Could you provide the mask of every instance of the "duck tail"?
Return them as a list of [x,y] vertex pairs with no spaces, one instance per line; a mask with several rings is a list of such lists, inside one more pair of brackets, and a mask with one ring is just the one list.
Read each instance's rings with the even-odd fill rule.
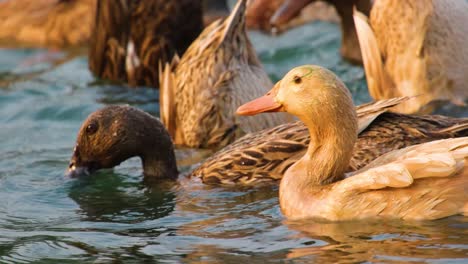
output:
[[381,55],[375,35],[368,21],[368,19],[365,15],[354,8],[353,15],[357,34],[363,60],[369,92],[374,99],[380,99],[393,97],[391,93],[394,87],[394,83],[390,78],[384,68]]
[[167,63],[163,66],[160,60],[158,64],[160,95],[159,99],[160,109],[160,119],[161,121],[168,131],[172,139],[175,140],[176,130],[175,114],[174,89],[175,91],[174,82],[174,74],[171,70],[171,64]]
[[245,29],[245,14],[246,10],[247,0],[239,0],[236,4],[231,13],[226,19],[224,22],[224,26],[225,26],[223,33],[221,37],[221,42],[224,41],[228,40],[228,41],[232,39],[232,36],[241,29]]

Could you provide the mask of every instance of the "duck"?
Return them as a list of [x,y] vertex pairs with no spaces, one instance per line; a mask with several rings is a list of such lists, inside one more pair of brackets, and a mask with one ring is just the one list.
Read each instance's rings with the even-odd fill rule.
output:
[[93,16],[97,0],[37,0],[33,1],[25,0],[7,0],[0,2],[0,40],[2,44],[18,47],[18,44],[28,47],[36,47],[59,48],[70,46],[77,46],[86,45],[91,34],[92,24],[94,20]]
[[344,175],[350,163],[359,128],[357,114],[354,107],[351,94],[342,81],[332,71],[316,65],[304,65],[292,69],[265,95],[242,105],[236,110],[239,115],[252,115],[268,112],[285,111],[298,117],[307,127],[311,139],[306,153],[285,171],[279,186],[279,200],[282,213],[290,220],[317,219],[332,221],[346,221],[377,218],[412,220],[433,220],[455,215],[468,215],[468,137],[437,140],[389,152],[379,157],[363,168],[348,175]]
[[264,93],[272,84],[267,74],[263,68],[249,39],[245,27],[245,13],[247,0],[239,0],[236,4],[228,17],[216,21],[206,27],[177,62],[175,68],[169,62],[160,68],[160,110],[161,120],[168,130],[176,145],[192,148],[219,149],[227,145],[244,134],[276,126],[292,119],[284,114],[268,116],[262,116],[252,119],[236,116],[235,111],[238,105]]
[[468,3],[464,1],[457,1],[443,0],[437,1],[425,0],[416,2],[408,0],[376,0],[372,8],[369,19],[357,10],[354,15],[355,24],[361,49],[363,53],[363,61],[370,95],[376,100],[401,96],[418,96],[417,100],[399,105],[395,110],[402,113],[430,113],[448,102],[458,105],[464,105],[468,95],[466,84],[468,80],[468,48],[466,44],[468,40],[468,29],[464,26],[468,24]]
[[[318,17],[322,20],[339,23],[341,27],[341,34],[342,38],[340,52],[342,57],[350,63],[358,65],[363,65],[362,57],[353,18],[353,6],[365,14],[369,14],[372,6],[372,1],[368,0],[329,0],[325,1],[307,0],[277,0],[273,1],[263,0],[256,0],[249,6],[248,15],[248,25],[276,33],[283,31],[297,24],[305,23],[313,20]],[[330,8],[335,10],[337,12],[332,12]],[[299,19],[302,23],[295,22]],[[301,19],[301,17],[306,17],[306,19]],[[305,12],[310,9],[312,11]]]
[[119,1],[103,0],[97,2],[96,16],[89,44],[88,63],[92,73],[100,78],[118,82],[124,82],[134,87],[139,86],[145,86],[155,88],[159,87],[158,63],[171,62],[174,55],[183,53],[204,28],[203,19],[202,4],[200,0],[163,1],[159,0],[137,1],[125,0]]
[[[177,180],[179,173],[178,166],[196,168],[186,173],[186,179],[200,180],[203,184],[229,186],[257,186],[278,184],[284,173],[292,164],[300,159],[306,152],[310,139],[306,126],[300,121],[283,124],[275,128],[267,129],[247,135],[213,154],[209,152],[190,155],[191,160],[176,160],[174,153],[175,148],[170,135],[159,119],[139,109],[126,105],[109,105],[90,114],[84,121],[79,130],[74,148],[70,160],[67,174],[71,177],[78,177],[91,174],[100,169],[113,168],[131,157],[139,157],[142,162],[144,182],[149,184],[164,180]],[[360,131],[353,153],[352,164],[348,167],[348,171],[354,171],[366,165],[374,159],[389,151],[436,139],[468,136],[468,118],[463,119],[440,116],[415,116],[390,113],[391,108],[401,102],[405,98],[398,98],[368,103],[357,108]]]

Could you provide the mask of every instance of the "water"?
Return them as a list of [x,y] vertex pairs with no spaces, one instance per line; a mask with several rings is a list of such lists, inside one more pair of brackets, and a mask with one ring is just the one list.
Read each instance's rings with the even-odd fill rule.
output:
[[[98,82],[87,69],[86,56],[73,57],[73,51],[53,55],[61,64],[47,63],[30,65],[33,59],[44,54],[44,50],[0,50],[0,263],[241,263],[286,262],[291,259],[298,263],[355,262],[392,263],[468,263],[468,223],[466,218],[456,217],[431,222],[365,221],[343,223],[291,222],[285,220],[279,210],[276,187],[249,188],[234,188],[212,187],[181,177],[177,184],[162,183],[155,186],[145,186],[142,182],[139,159],[132,159],[113,170],[102,171],[86,179],[68,179],[64,175],[79,126],[88,114],[104,105],[118,103],[127,103],[158,115],[158,95],[155,89],[135,89]],[[338,52],[340,34],[336,24],[315,23],[294,30],[275,39],[252,32],[252,39],[267,70],[275,81],[291,68],[303,64],[319,64],[330,68],[341,76],[352,91],[356,103],[369,101],[362,69],[341,61]],[[179,159],[191,156],[190,152],[180,150],[176,153]],[[183,166],[182,171],[188,171],[191,167]]]

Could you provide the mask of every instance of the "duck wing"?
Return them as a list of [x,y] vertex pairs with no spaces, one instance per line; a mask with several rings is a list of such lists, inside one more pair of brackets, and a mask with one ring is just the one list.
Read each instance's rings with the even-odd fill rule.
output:
[[[378,158],[362,169],[351,176],[334,184],[332,193],[341,194],[336,196],[337,204],[342,203],[344,215],[340,215],[340,219],[362,218],[380,216],[388,216],[406,219],[435,219],[455,214],[465,214],[468,201],[468,143],[468,137],[440,140],[413,146],[390,152]],[[359,216],[347,210],[348,206],[354,206],[354,212],[359,210]]]

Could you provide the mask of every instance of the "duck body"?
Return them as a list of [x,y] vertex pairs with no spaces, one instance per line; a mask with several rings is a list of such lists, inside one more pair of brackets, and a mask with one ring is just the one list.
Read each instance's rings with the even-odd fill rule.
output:
[[427,0],[418,1],[378,0],[373,5],[368,23],[366,18],[358,13],[355,15],[356,27],[361,47],[364,53],[364,63],[370,94],[375,99],[382,99],[400,96],[418,96],[418,100],[400,105],[396,110],[405,113],[427,113],[435,109],[440,101],[451,101],[456,104],[461,104],[468,96],[468,89],[466,88],[468,67],[468,49],[466,45],[468,41],[468,30],[464,25],[468,24],[468,3],[464,1],[441,0],[437,1]]
[[395,218],[416,220],[429,219],[436,219],[458,214],[468,214],[468,137],[434,141],[393,151],[381,156],[360,170],[350,175],[344,175],[350,162],[359,129],[358,118],[353,106],[350,93],[343,83],[331,72],[318,66],[304,65],[293,69],[265,96],[245,104],[238,109],[238,114],[249,115],[269,111],[286,111],[299,117],[307,126],[311,139],[306,153],[286,171],[280,183],[279,198],[282,211],[288,219],[320,218],[333,221],[352,220],[367,218]]
[[19,44],[26,46],[54,47],[55,48],[67,46],[84,45],[87,43],[91,34],[91,27],[93,22],[96,0],[37,0],[33,1],[25,0],[9,0],[0,2],[0,41],[8,45],[12,45],[12,41],[16,47]]
[[[313,186],[307,190],[293,179],[299,171],[293,165],[284,177],[285,181],[280,186],[280,196],[282,212],[290,219],[300,219],[311,218],[324,219],[332,221],[342,221],[375,218],[395,218],[407,220],[432,220],[460,214],[468,214],[467,208],[468,196],[468,170],[465,164],[468,153],[468,137],[437,141],[410,147],[384,155],[367,166],[344,179],[327,185]],[[437,150],[427,154],[428,159],[422,159],[418,156],[427,151],[427,147]],[[448,165],[438,160],[442,156],[448,157]],[[460,152],[461,158],[450,159],[456,152]],[[415,176],[423,170],[426,175]],[[301,163],[296,163],[301,171]],[[436,156],[434,160],[430,160],[432,155]],[[414,156],[407,153],[414,152]],[[308,196],[312,199],[303,199]]]
[[122,0],[116,1],[102,0],[97,3],[96,17],[90,42],[89,59],[89,67],[94,74],[104,79],[126,82],[133,86],[143,85],[157,88],[159,83],[158,68],[159,63],[170,62],[175,54],[183,54],[190,44],[198,35],[203,28],[202,5],[200,0],[165,1],[159,0],[138,1]]
[[176,145],[186,146],[196,148],[220,148],[232,142],[241,135],[281,124],[289,120],[286,115],[263,116],[253,119],[235,116],[235,108],[245,101],[264,93],[271,84],[268,76],[261,65],[249,40],[245,28],[245,16],[246,0],[240,0],[226,19],[216,21],[206,28],[187,50],[174,70],[167,64],[162,74],[160,103],[161,107],[161,120],[167,128]]

